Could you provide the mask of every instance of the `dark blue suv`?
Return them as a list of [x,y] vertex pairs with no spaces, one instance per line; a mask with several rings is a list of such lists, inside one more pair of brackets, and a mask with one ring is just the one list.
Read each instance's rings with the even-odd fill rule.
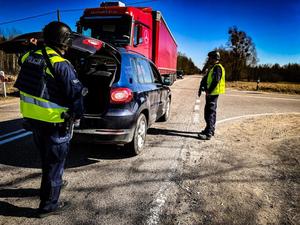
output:
[[107,44],[101,42],[101,48],[95,53],[86,58],[78,60],[77,69],[81,82],[87,87],[89,91],[85,98],[85,113],[80,123],[80,126],[74,130],[74,141],[87,141],[97,143],[107,143],[124,144],[133,154],[139,154],[142,150],[145,144],[147,129],[155,122],[159,120],[164,121],[168,120],[170,113],[171,93],[168,80],[163,80],[155,65],[142,55],[121,48],[117,49]]
[[[82,119],[79,127],[74,130],[74,141],[86,141],[98,143],[106,143],[125,144],[132,153],[139,154],[144,147],[147,130],[156,120],[166,121],[170,115],[171,93],[169,86],[171,82],[167,79],[163,80],[154,64],[143,56],[137,53],[128,51],[121,48],[115,48],[110,45],[99,40],[87,37],[74,33],[74,39],[66,57],[70,60],[75,67],[81,81],[89,90],[84,100],[85,108],[85,113]],[[37,39],[37,43],[43,45],[43,40],[40,32],[21,35],[9,41],[0,44],[0,49],[10,53],[24,52],[37,47],[31,44],[29,40],[33,38]]]

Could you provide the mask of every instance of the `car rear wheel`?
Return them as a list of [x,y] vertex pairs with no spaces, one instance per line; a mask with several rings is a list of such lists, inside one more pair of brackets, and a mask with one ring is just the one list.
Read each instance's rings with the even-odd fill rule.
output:
[[160,121],[165,122],[169,119],[170,115],[171,100],[169,97],[165,107],[165,111],[164,115],[160,118]]
[[144,114],[140,114],[140,115],[138,118],[134,134],[133,140],[128,144],[126,146],[130,152],[131,153],[135,155],[137,155],[141,153],[144,147],[146,139],[147,127],[147,120]]

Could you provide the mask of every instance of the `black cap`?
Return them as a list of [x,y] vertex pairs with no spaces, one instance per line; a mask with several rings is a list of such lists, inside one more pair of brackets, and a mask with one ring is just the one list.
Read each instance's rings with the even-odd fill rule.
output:
[[44,42],[49,45],[52,45],[57,47],[64,48],[71,45],[72,43],[72,31],[69,26],[64,23],[56,21],[53,21],[46,25],[43,30],[43,34]]
[[208,53],[208,57],[216,60],[220,60],[220,53],[217,51],[212,51]]

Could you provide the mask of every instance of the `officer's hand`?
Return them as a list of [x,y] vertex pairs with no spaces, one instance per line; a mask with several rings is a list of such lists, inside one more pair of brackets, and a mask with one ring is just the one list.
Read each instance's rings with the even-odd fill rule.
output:
[[80,119],[76,119],[75,121],[74,119],[74,127],[78,128],[80,125]]
[[202,96],[201,95],[201,91],[202,92],[200,88],[198,91],[198,97]]

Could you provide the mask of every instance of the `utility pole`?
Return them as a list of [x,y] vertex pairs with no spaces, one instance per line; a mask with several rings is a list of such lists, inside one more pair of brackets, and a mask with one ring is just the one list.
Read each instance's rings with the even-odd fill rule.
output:
[[57,19],[60,23],[60,12],[58,8],[57,11]]

